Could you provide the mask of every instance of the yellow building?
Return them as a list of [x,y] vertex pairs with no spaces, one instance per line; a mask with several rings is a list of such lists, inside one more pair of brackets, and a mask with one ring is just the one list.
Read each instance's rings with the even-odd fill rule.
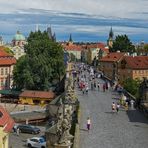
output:
[[[104,45],[106,44],[102,43],[94,43],[96,44],[91,44],[86,46],[86,48],[85,52],[87,52],[87,57],[86,55],[87,59],[86,61],[87,61],[90,65],[95,58],[97,59],[100,59],[100,56],[102,57],[106,56],[109,52],[109,48]],[[101,52],[101,55],[100,54]]]
[[1,106],[0,107],[0,148],[9,148],[9,133],[12,129],[14,125],[14,121],[9,115],[5,109]]
[[40,91],[28,90],[24,90],[19,96],[19,103],[23,104],[36,105],[44,105],[50,102],[55,98],[55,94],[53,92],[49,91]]
[[73,44],[75,43],[69,42],[71,43],[62,44],[63,47],[65,51],[66,51],[70,54],[68,55],[73,54],[75,56],[76,60],[81,60],[81,55],[82,47],[79,45]]

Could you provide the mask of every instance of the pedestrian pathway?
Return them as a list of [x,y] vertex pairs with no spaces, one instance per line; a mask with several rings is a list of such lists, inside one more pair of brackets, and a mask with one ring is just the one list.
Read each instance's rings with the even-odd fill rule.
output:
[[[123,109],[121,111],[120,109],[118,114],[114,113],[114,115],[111,110],[111,106],[112,102],[116,102],[116,99],[119,98],[118,94],[111,91],[107,91],[105,92],[101,91],[97,91],[97,89],[95,90],[89,90],[88,95],[86,94],[82,94],[82,92],[78,90],[77,91],[78,98],[80,102],[81,110],[80,132],[80,148],[147,148],[148,146],[148,119],[143,116],[143,114],[136,110],[132,110],[127,112]],[[86,127],[87,121],[87,117],[90,117],[92,124],[90,131],[88,132]],[[101,84],[102,82],[103,84],[103,80],[99,80]]]

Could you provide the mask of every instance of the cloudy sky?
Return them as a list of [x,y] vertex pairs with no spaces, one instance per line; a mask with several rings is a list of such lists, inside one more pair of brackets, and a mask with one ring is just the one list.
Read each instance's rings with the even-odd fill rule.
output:
[[27,37],[30,31],[35,31],[36,25],[38,23],[40,30],[44,30],[51,25],[52,31],[56,33],[57,39],[61,41],[68,40],[70,32],[71,33],[74,41],[101,41],[105,42],[107,39],[109,31],[112,25],[115,36],[119,34],[127,34],[132,41],[136,43],[142,40],[148,43],[148,0],[22,0],[0,0],[0,35],[2,35],[5,41],[11,41],[13,37],[17,30],[21,31]]

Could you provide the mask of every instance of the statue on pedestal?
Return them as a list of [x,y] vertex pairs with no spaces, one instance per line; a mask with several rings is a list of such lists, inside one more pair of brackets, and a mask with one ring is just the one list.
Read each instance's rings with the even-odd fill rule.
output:
[[144,79],[140,86],[139,90],[140,98],[142,101],[143,102],[148,103],[148,81],[145,77]]

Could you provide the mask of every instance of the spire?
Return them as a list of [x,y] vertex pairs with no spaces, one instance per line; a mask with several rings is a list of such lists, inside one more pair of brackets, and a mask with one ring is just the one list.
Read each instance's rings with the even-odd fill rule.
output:
[[69,37],[69,42],[73,42],[71,33]]
[[114,34],[112,29],[112,25],[109,33],[109,38],[112,38],[113,39]]
[[56,41],[56,36],[55,31],[52,37],[53,41],[57,42]]
[[52,33],[51,26],[49,27],[47,27],[47,31],[49,39],[53,40],[52,39]]

